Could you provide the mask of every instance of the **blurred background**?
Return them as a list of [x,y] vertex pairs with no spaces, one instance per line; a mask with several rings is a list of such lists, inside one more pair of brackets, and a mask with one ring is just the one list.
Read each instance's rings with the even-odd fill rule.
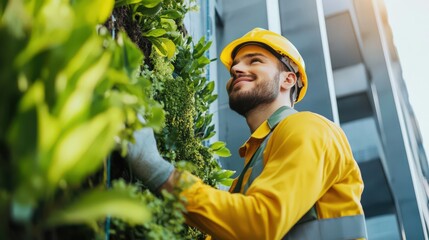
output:
[[[207,56],[212,59],[217,58],[225,45],[257,26],[280,33],[293,42],[305,60],[309,83],[308,95],[295,107],[300,111],[314,111],[341,125],[348,137],[356,159],[361,169],[365,184],[365,189],[362,201],[366,216],[369,239],[428,239],[429,219],[428,203],[429,197],[429,173],[428,160],[425,150],[429,149],[429,113],[425,105],[429,102],[429,80],[426,73],[429,53],[428,41],[429,37],[429,2],[425,0],[389,0],[385,2],[381,0],[305,0],[297,1],[275,0],[199,0],[200,11],[188,15],[186,22],[187,30],[197,39],[202,36],[214,42]],[[217,139],[227,142],[233,156],[222,160],[222,167],[239,171],[244,164],[237,150],[250,134],[249,130],[243,118],[229,109],[225,86],[229,74],[219,61],[214,61],[207,69],[207,77],[216,81],[219,97],[211,109],[215,116]]]

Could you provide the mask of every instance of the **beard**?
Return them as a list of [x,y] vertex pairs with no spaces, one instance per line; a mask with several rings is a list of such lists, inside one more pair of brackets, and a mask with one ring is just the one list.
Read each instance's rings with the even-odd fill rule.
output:
[[245,91],[239,92],[241,91],[235,91],[237,92],[231,91],[229,94],[229,104],[230,108],[239,114],[245,117],[248,112],[253,109],[259,106],[273,102],[277,97],[279,93],[279,73],[277,73],[273,80],[263,82],[262,84],[256,85],[253,89]]

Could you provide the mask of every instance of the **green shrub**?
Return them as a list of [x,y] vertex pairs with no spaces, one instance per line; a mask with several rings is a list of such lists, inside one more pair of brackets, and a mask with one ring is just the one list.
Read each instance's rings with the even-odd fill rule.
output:
[[[136,129],[147,126],[156,129],[159,148],[164,158],[179,168],[189,170],[212,186],[230,184],[231,171],[221,170],[215,156],[229,156],[229,151],[221,141],[209,145],[209,140],[215,133],[209,106],[218,97],[213,94],[214,83],[205,78],[204,70],[211,61],[204,55],[211,44],[202,39],[195,44],[182,25],[186,12],[197,8],[194,1],[154,0],[71,0],[36,0],[32,1],[14,0],[0,3],[0,45],[4,49],[0,57],[0,215],[4,217],[0,221],[0,236],[6,239],[103,239],[107,231],[110,239],[195,239],[204,237],[200,232],[184,225],[182,200],[166,192],[157,198],[133,177],[124,160],[127,145]],[[138,114],[144,116],[147,121],[144,125],[137,119]]]

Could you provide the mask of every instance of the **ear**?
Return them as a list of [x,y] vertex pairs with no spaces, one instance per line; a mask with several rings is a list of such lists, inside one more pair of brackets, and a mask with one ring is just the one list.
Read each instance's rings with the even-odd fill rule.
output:
[[280,73],[280,86],[281,90],[288,90],[292,88],[295,84],[297,80],[296,74],[292,72],[288,72],[284,71]]

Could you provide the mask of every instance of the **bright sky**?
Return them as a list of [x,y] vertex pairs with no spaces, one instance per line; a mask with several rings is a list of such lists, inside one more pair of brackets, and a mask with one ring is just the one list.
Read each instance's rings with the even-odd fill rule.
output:
[[384,0],[387,9],[389,22],[391,26],[395,43],[402,67],[403,77],[408,89],[409,97],[420,128],[427,157],[429,157],[429,71],[429,0]]

